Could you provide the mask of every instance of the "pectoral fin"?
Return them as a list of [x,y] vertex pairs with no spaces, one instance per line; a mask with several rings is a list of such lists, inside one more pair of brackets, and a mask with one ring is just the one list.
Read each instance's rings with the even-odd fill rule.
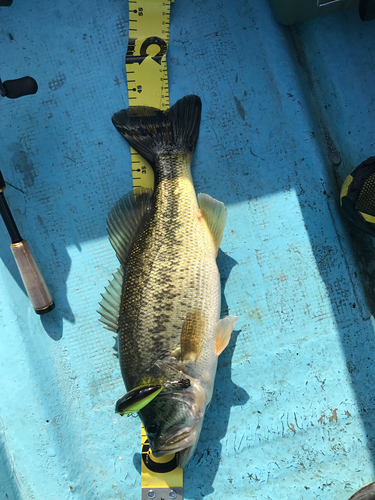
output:
[[130,391],[117,401],[115,411],[123,416],[126,414],[131,414],[139,411],[152,401],[163,389],[163,385],[145,385],[135,388]]
[[216,327],[216,337],[215,350],[218,357],[221,354],[228,344],[229,343],[231,334],[236,323],[238,319],[238,316],[227,316],[217,322]]
[[206,194],[200,193],[198,196],[198,200],[201,212],[207,223],[210,230],[217,250],[218,250],[221,242],[226,222],[227,216],[227,210],[225,206],[222,202],[216,200],[210,196]]
[[188,313],[183,326],[181,334],[181,357],[182,361],[195,361],[199,355],[202,346],[205,328],[205,319],[201,311],[197,310],[193,310]]

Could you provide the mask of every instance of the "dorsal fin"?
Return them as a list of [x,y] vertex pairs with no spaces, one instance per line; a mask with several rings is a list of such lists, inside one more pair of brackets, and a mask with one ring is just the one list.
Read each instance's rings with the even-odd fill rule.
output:
[[113,276],[113,278],[105,289],[105,293],[102,296],[98,311],[101,316],[100,321],[105,324],[107,329],[116,333],[118,332],[118,321],[120,306],[123,280],[124,278],[124,270],[122,266]]
[[110,241],[121,264],[124,265],[135,234],[145,214],[151,207],[152,189],[138,188],[123,196],[112,208],[109,213],[107,219],[107,228]]
[[200,193],[198,196],[198,200],[201,212],[206,221],[208,225],[215,243],[216,249],[218,251],[222,238],[226,222],[227,216],[227,210],[225,206],[222,202],[216,200],[210,196],[206,194]]

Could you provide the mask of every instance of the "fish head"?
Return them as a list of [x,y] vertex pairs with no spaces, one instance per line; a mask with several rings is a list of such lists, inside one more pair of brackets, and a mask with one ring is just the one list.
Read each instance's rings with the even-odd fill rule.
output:
[[179,464],[182,468],[188,463],[196,448],[201,430],[206,406],[206,392],[198,380],[188,379],[189,387],[181,387],[181,383],[167,383],[162,391],[147,405],[139,413],[147,435],[152,452],[156,458],[158,457],[179,452]]

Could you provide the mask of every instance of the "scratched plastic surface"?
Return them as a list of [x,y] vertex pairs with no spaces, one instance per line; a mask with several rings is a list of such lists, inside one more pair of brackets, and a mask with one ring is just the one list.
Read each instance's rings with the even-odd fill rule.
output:
[[[352,249],[352,233],[340,217],[337,204],[338,186],[352,168],[375,152],[375,23],[362,23],[355,10],[338,13],[289,28],[276,24],[266,1],[177,1],[172,6],[168,64],[171,104],[188,92],[200,95],[203,102],[202,126],[192,171],[197,191],[208,193],[228,205],[228,220],[218,260],[224,287],[223,310],[240,316],[230,344],[220,358],[215,390],[195,456],[184,472],[185,499],[346,499],[360,487],[374,479],[375,437],[374,418],[375,346],[373,318],[365,296],[357,255]],[[23,237],[28,241],[54,297],[57,309],[42,319],[35,314],[21,284],[2,222],[0,226],[0,328],[0,498],[9,500],[140,499],[140,423],[138,418],[119,418],[114,412],[114,403],[124,392],[111,334],[100,325],[96,311],[99,296],[118,263],[106,235],[105,218],[112,204],[131,188],[130,149],[111,124],[112,113],[127,105],[124,59],[127,43],[127,1],[84,2],[28,0],[0,10],[1,79],[31,75],[40,84],[38,94],[15,100],[1,99],[0,163],[7,186],[5,193]],[[363,251],[372,252],[372,240],[367,237]]]

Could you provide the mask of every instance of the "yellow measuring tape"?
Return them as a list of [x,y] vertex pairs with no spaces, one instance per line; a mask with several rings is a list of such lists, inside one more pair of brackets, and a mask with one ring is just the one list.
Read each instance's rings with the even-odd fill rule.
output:
[[[126,67],[128,90],[129,106],[151,106],[162,110],[169,109],[169,94],[166,57],[169,39],[170,9],[170,0],[129,0],[129,38],[126,59]],[[141,468],[142,490],[142,500],[168,500],[173,499],[182,500],[183,475],[182,469],[178,467],[178,454],[157,458],[152,455],[145,431],[142,425],[142,459]],[[133,182],[133,188],[143,187],[148,188],[154,188],[154,176],[151,166],[131,147],[131,155]]]
[[[170,0],[129,0],[129,39],[126,57],[126,68],[128,88],[129,106],[151,106],[163,110],[169,108],[169,94],[166,57],[169,39],[170,7]],[[133,187],[154,188],[154,175],[150,166],[135,150],[131,149],[133,180]]]
[[179,500],[183,500],[183,473],[182,469],[178,467],[178,454],[168,455],[156,458],[152,455],[148,442],[146,433],[142,425],[142,457],[141,470],[142,492],[142,500],[149,500],[150,498],[156,500],[168,500],[172,499]]

